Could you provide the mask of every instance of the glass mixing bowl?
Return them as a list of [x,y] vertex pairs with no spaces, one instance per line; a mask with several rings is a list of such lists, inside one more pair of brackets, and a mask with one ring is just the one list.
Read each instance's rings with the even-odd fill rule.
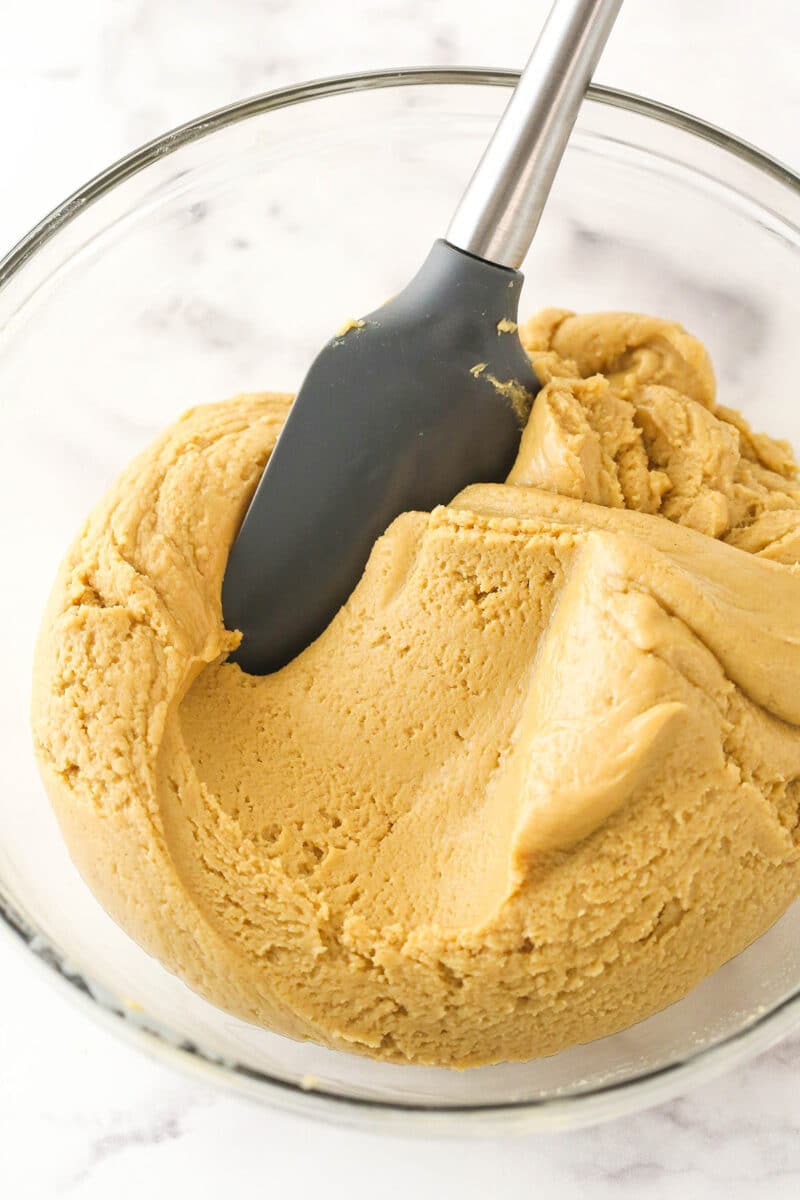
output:
[[[254,1097],[295,1110],[356,1123],[436,1130],[532,1130],[582,1125],[654,1103],[753,1054],[800,1023],[800,903],[753,945],[672,1007],[623,1033],[542,1060],[459,1072],[382,1064],[282,1038],[232,1018],[196,996],[136,946],[96,904],[69,860],[34,767],[27,722],[30,663],[39,617],[58,562],[89,509],[122,466],[185,407],[244,390],[296,388],[315,350],[345,318],[374,308],[408,279],[447,220],[516,79],[512,72],[410,69],[323,81],[258,97],[189,123],[122,160],[53,211],[0,265],[0,392],[7,449],[0,478],[6,683],[0,691],[5,783],[0,795],[0,901],[5,927],[97,1014],[153,1051]],[[753,149],[678,112],[605,89],[591,89],[528,261],[522,313],[544,306],[648,311],[676,318],[701,337],[714,355],[723,402],[743,409],[756,426],[800,442],[800,409],[792,387],[800,311],[800,179]]]

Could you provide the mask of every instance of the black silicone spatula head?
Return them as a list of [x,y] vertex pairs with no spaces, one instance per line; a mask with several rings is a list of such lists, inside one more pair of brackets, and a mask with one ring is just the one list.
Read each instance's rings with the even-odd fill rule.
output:
[[223,609],[226,627],[242,630],[242,642],[234,657],[246,671],[263,674],[280,668],[320,634],[357,583],[374,542],[399,513],[447,502],[468,483],[501,481],[511,468],[538,385],[516,330],[521,275],[516,269],[528,248],[588,81],[622,0],[557,0],[536,48],[450,226],[447,240],[437,241],[417,275],[399,296],[343,331],[322,349],[303,382],[231,551],[223,586]]
[[231,552],[223,592],[226,625],[244,631],[238,659],[247,670],[262,672],[279,668],[324,629],[360,576],[374,542],[396,515],[410,508],[429,509],[450,498],[468,482],[501,480],[511,467],[537,384],[515,330],[521,274],[475,258],[438,240],[417,276],[397,297],[328,343],[314,362],[295,402]]

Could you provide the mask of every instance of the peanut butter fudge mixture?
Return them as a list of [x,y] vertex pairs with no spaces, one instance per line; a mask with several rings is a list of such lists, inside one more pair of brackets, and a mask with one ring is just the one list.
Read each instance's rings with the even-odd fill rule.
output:
[[378,540],[359,586],[321,638],[272,677],[252,678],[225,659],[238,637],[222,625],[220,594],[228,550],[291,403],[288,395],[258,394],[191,410],[131,465],[89,519],[61,568],[45,617],[35,665],[33,727],[41,771],[74,860],[107,911],[145,948],[216,1006],[289,1035],[393,1061],[463,1066],[542,1055],[619,1030],[671,1003],[769,927],[800,892],[800,490],[789,446],[751,431],[741,416],[716,404],[713,371],[703,347],[677,324],[645,316],[544,311],[520,330],[543,386],[506,485],[473,485],[433,513],[406,512]]

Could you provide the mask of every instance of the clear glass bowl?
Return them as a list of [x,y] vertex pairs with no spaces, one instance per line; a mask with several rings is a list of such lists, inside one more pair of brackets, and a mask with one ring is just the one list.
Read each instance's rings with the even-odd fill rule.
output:
[[[234,1019],[201,1000],[136,946],[95,903],[67,856],[34,766],[27,723],[30,662],[38,621],[57,563],[90,507],[129,458],[188,405],[260,388],[294,389],[316,349],[346,317],[374,308],[403,284],[442,230],[516,79],[512,72],[421,70],[341,77],[262,96],[192,122],[119,162],[50,214],[0,265],[0,391],[7,448],[0,483],[5,584],[0,593],[6,640],[2,713],[4,784],[0,797],[0,902],[5,926],[96,1013],[156,1052],[259,1099],[305,1112],[357,1123],[441,1130],[534,1130],[587,1124],[658,1101],[749,1056],[800,1024],[800,903],[753,945],[670,1009],[622,1033],[539,1061],[460,1072],[382,1064],[282,1038]],[[800,179],[718,130],[638,98],[596,88],[585,105],[526,268],[523,313],[549,303],[582,310],[624,308],[670,315],[701,336],[714,356],[722,398],[762,427],[800,443],[800,410],[793,385],[800,314]]]

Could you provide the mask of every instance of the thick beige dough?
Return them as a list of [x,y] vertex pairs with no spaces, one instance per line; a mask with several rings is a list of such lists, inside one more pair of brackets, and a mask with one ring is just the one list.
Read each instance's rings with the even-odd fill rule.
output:
[[521,328],[523,340],[544,383],[507,485],[469,487],[446,508],[400,516],[376,545],[360,585],[319,640],[273,677],[251,678],[225,658],[238,639],[221,622],[220,589],[229,546],[291,402],[289,396],[253,395],[190,411],[130,466],[90,518],[61,568],[44,622],[35,665],[33,728],[41,771],[75,862],[103,904],[137,941],[212,1002],[248,1020],[300,1037],[394,1061],[462,1066],[542,1055],[619,1030],[672,1002],[766,929],[800,892],[800,491],[789,447],[752,432],[739,416],[716,406],[713,372],[702,346],[675,323],[627,314],[581,316],[550,309]]

